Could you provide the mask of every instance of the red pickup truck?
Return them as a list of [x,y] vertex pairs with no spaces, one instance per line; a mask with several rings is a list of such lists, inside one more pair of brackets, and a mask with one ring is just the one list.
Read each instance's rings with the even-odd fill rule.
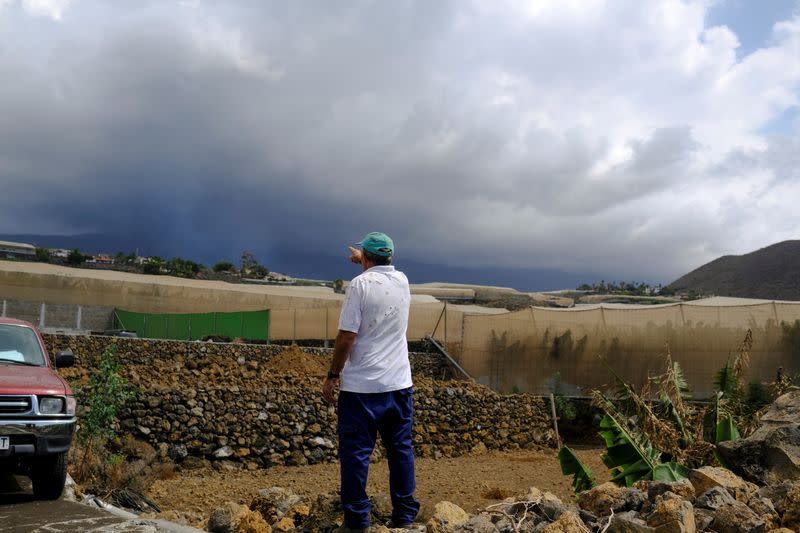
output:
[[[10,472],[30,475],[32,480],[34,495],[39,499],[57,499],[63,491],[66,476],[67,454],[72,442],[76,421],[76,402],[69,384],[57,374],[52,365],[41,336],[34,326],[24,321],[0,318],[0,472]],[[74,365],[74,355],[67,351],[56,354],[55,368]]]

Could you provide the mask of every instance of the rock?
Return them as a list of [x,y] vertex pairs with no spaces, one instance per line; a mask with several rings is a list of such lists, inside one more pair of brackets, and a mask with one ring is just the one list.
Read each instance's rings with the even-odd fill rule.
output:
[[215,458],[226,458],[232,456],[234,453],[233,449],[229,446],[226,445],[219,448],[212,453]]
[[641,490],[634,488],[627,488],[621,487],[611,482],[607,482],[582,493],[578,496],[578,503],[580,507],[600,517],[609,515],[611,511],[618,512],[633,510],[638,511],[646,500],[645,494]]
[[271,533],[271,528],[260,514],[252,511],[245,506],[231,502],[228,502],[222,506],[215,508],[211,514],[207,525],[209,533]]
[[694,511],[695,519],[696,531],[702,531],[706,530],[710,526],[713,521],[714,517],[714,511],[707,509],[699,508],[695,507]]
[[457,533],[498,533],[498,529],[487,514],[481,514],[472,517],[467,521],[459,526],[456,527],[454,531]]
[[233,533],[233,525],[234,515],[237,511],[236,504],[230,502],[220,507],[218,507],[212,510],[208,523],[207,528],[210,533]]
[[760,519],[764,521],[766,530],[770,530],[779,527],[781,523],[781,520],[771,500],[755,496],[748,502],[748,506]]
[[302,497],[287,489],[280,487],[273,487],[259,490],[258,495],[251,501],[249,509],[257,512],[269,523],[274,523],[282,519],[289,509],[303,501]]
[[634,487],[646,493],[648,498],[653,501],[659,496],[669,491],[688,501],[693,502],[696,495],[694,487],[688,479],[683,479],[675,482],[651,481],[639,481],[634,484]]
[[426,525],[428,533],[452,533],[460,526],[469,520],[470,517],[463,509],[449,501],[443,501],[435,504],[433,515]]
[[588,530],[578,515],[572,511],[568,511],[561,515],[558,520],[549,524],[540,530],[543,533],[583,533]]
[[776,399],[760,420],[761,427],[746,439],[721,443],[718,447],[719,453],[731,469],[746,479],[764,485],[774,484],[784,480],[800,479],[800,389],[795,388]]
[[185,460],[188,456],[188,450],[184,444],[178,444],[171,447],[169,452],[169,456],[174,462],[179,463]]
[[330,531],[340,526],[342,522],[343,514],[339,492],[319,494],[311,505],[309,514],[302,528],[312,531]]
[[700,495],[695,502],[695,507],[708,509],[711,510],[716,510],[724,504],[729,504],[735,501],[728,491],[721,487],[713,487]]
[[391,518],[393,507],[391,497],[387,494],[381,493],[370,497],[372,508],[371,514],[372,518],[372,523],[384,523],[390,520]]
[[296,526],[293,520],[287,517],[284,517],[272,525],[273,531],[283,532],[287,532],[296,528]]
[[485,454],[489,451],[488,450],[486,446],[483,442],[484,441],[479,441],[476,445],[471,448],[470,453],[473,455],[481,455]]
[[776,506],[782,515],[781,526],[786,528],[790,528],[796,530],[800,530],[800,484],[792,484],[787,490],[784,496]]
[[647,525],[653,528],[656,533],[695,533],[696,529],[693,506],[690,502],[677,498],[673,498],[661,496],[656,500],[653,511],[647,515],[646,520]]
[[795,530],[782,527],[781,528],[769,530],[768,533],[796,533],[796,530]]
[[719,452],[726,464],[735,472],[750,481],[763,485],[773,484],[786,480],[795,480],[800,479],[800,424],[789,425],[763,432],[758,431],[746,439],[722,442],[718,447]]
[[745,481],[729,470],[723,468],[708,466],[691,470],[689,478],[695,490],[696,494],[701,494],[714,487],[721,487],[725,489],[737,500],[746,503],[757,489],[754,485]]
[[718,533],[744,533],[748,532],[757,533],[761,533],[766,530],[764,521],[759,518],[748,506],[738,500],[731,503],[726,503],[721,506],[715,511],[714,518],[711,527]]
[[240,521],[236,524],[235,533],[272,533],[272,527],[257,513],[251,511],[242,517]]
[[612,515],[608,531],[615,533],[654,533],[655,529],[647,525],[645,521],[639,517],[637,513],[633,511],[628,511]]

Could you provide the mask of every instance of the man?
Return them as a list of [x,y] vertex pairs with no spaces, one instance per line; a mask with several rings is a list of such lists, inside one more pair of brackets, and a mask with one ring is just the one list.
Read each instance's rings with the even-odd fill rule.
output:
[[338,432],[341,479],[341,498],[344,511],[344,530],[363,530],[370,526],[371,505],[366,493],[369,460],[379,433],[387,452],[390,474],[390,489],[393,508],[391,527],[409,527],[417,516],[420,505],[414,497],[415,483],[412,432],[413,415],[412,382],[406,337],[410,299],[407,277],[390,265],[395,249],[392,241],[386,234],[374,232],[368,234],[359,244],[361,249],[351,248],[351,261],[362,264],[363,273],[351,280],[342,309],[331,368],[323,385],[323,396],[332,403],[337,383],[341,380],[338,402]]

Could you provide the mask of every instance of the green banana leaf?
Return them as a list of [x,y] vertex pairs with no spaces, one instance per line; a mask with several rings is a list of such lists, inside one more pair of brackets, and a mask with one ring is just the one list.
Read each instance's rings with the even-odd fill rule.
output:
[[613,481],[620,485],[632,486],[637,480],[668,480],[673,481],[687,477],[689,471],[684,467],[675,463],[660,463],[661,451],[654,447],[647,437],[634,429],[627,428],[620,414],[608,400],[598,392],[595,397],[606,413],[600,423],[600,435],[603,439],[607,448],[606,452],[602,458],[605,465],[610,469]]
[[689,468],[674,462],[670,462],[668,463],[662,463],[655,466],[652,479],[656,481],[671,482],[679,481],[688,477],[690,472]]
[[591,471],[575,454],[569,447],[563,446],[559,452],[558,456],[563,475],[574,475],[572,483],[573,490],[576,494],[589,489],[597,485],[594,479]]
[[611,471],[612,481],[630,486],[639,479],[648,479],[659,459],[661,452],[655,448],[645,436],[640,434],[634,436],[623,424],[621,420],[617,420],[613,415],[607,411],[600,424],[600,436],[604,439],[607,449],[602,458],[603,462]]
[[727,416],[718,423],[716,429],[716,438],[715,443],[718,444],[724,441],[730,441],[739,440],[741,437],[739,432],[731,416]]

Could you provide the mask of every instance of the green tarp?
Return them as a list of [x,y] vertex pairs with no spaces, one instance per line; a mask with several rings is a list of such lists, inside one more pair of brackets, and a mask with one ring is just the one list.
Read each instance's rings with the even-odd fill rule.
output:
[[269,340],[269,310],[220,313],[174,314],[139,313],[115,308],[114,315],[114,328],[137,332],[138,337],[148,338],[186,340],[198,340],[208,336],[223,336],[232,339],[239,338],[245,340]]

